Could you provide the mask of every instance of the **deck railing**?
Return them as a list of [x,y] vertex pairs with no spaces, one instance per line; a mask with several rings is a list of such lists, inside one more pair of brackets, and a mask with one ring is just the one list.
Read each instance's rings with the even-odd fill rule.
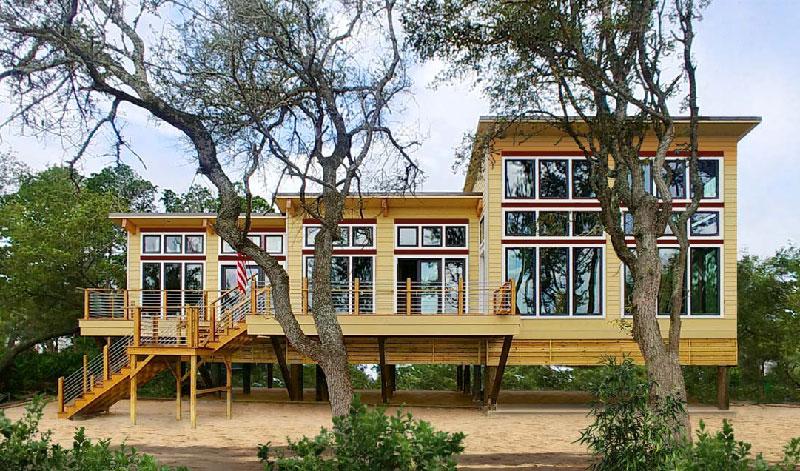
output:
[[[133,312],[137,312],[143,329],[153,335],[143,337],[142,342],[147,343],[151,337],[160,339],[158,344],[173,338],[175,344],[185,343],[188,313],[198,310],[199,331],[218,335],[240,322],[249,314],[273,315],[271,287],[252,278],[245,292],[235,289],[224,291],[190,291],[108,290],[86,289],[85,319],[133,319]],[[333,308],[342,315],[392,314],[405,315],[507,315],[516,313],[515,284],[512,279],[499,286],[475,283],[467,284],[461,278],[448,282],[418,282],[407,279],[393,283],[364,281],[357,278],[343,283],[332,283]],[[301,298],[297,314],[308,315],[313,309],[313,283],[306,278],[289,289],[293,299]]]
[[89,359],[88,355],[84,355],[82,366],[71,374],[58,379],[58,400],[59,412],[63,412],[65,407],[81,396],[89,392],[111,378],[112,375],[120,371],[129,364],[129,356],[126,348],[132,343],[132,336],[127,336],[119,339],[109,345],[105,345],[101,353]]

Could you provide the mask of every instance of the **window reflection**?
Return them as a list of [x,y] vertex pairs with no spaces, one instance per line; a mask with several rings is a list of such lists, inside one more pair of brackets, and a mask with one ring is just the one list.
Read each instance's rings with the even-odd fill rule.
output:
[[567,198],[567,172],[568,160],[539,160],[540,198],[555,199],[562,199]]
[[509,159],[505,161],[506,180],[505,185],[505,196],[508,198],[534,198],[534,183],[535,173],[534,160],[515,160]]
[[573,248],[573,255],[573,313],[577,315],[600,315],[602,311],[601,303],[602,263],[601,248]]
[[540,249],[540,311],[541,315],[565,315],[569,313],[568,304],[568,248],[555,248],[549,247]]

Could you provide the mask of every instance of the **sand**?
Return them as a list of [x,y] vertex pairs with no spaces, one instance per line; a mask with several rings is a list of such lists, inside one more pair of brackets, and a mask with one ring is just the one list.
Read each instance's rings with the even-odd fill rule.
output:
[[[175,401],[139,400],[137,425],[130,425],[128,401],[122,401],[113,406],[109,414],[76,421],[56,419],[54,402],[47,405],[40,428],[52,430],[55,441],[69,446],[75,427],[85,427],[88,436],[94,439],[110,438],[114,444],[124,442],[155,455],[164,463],[174,465],[179,464],[202,470],[261,470],[256,457],[256,447],[261,443],[271,442],[273,446],[285,446],[287,436],[294,439],[316,433],[320,427],[331,425],[328,405],[308,403],[298,404],[253,402],[234,402],[234,420],[226,420],[224,401],[208,397],[198,402],[198,428],[192,431],[188,418],[188,400],[183,402],[183,421],[175,421]],[[575,443],[581,429],[590,422],[583,413],[505,413],[488,415],[474,408],[412,407],[411,411],[416,417],[432,422],[437,429],[466,432],[466,451],[460,459],[460,469],[585,469],[587,456],[583,447]],[[713,411],[697,412],[692,417],[694,425],[702,418],[711,429],[717,429],[725,417],[733,422],[737,438],[751,442],[755,452],[761,451],[769,459],[779,459],[783,445],[792,437],[800,435],[800,407],[740,405],[732,407],[731,413],[721,414]],[[24,410],[19,406],[6,409],[4,414],[13,419],[19,417]]]

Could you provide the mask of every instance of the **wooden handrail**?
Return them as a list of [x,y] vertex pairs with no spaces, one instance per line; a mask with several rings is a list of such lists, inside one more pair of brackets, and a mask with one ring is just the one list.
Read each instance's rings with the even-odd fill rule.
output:
[[88,355],[84,354],[83,357],[83,392],[85,395],[88,391]]
[[90,315],[90,293],[91,289],[88,288],[84,290],[84,319],[88,320]]

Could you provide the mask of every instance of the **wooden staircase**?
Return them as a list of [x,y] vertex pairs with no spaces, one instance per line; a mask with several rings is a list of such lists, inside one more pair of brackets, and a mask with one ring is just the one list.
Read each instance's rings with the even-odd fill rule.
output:
[[[204,308],[193,306],[186,306],[184,319],[172,320],[172,325],[178,328],[168,342],[151,331],[143,330],[141,310],[134,310],[134,335],[117,341],[111,347],[105,346],[102,356],[95,358],[90,362],[84,357],[84,367],[66,378],[58,378],[59,418],[72,418],[78,415],[89,415],[108,410],[114,403],[131,396],[131,379],[135,378],[137,387],[149,381],[159,373],[171,367],[177,359],[184,357],[203,357],[221,355],[227,358],[226,366],[232,353],[252,340],[247,334],[245,315],[254,311],[257,289],[253,283],[247,293],[228,292]],[[206,308],[206,320],[201,320],[200,312]],[[131,366],[130,357],[136,357],[135,367]],[[158,323],[151,323],[148,328],[155,329]],[[179,338],[174,336],[176,332],[185,333]]]
[[130,378],[135,375],[140,385],[149,381],[159,373],[167,368],[167,362],[157,361],[155,355],[150,355],[138,363],[134,372],[130,365],[125,366],[119,371],[111,375],[109,379],[95,383],[88,392],[82,395],[58,414],[58,418],[72,418],[78,415],[90,415],[106,411],[115,403],[120,400],[128,398],[130,393]]

